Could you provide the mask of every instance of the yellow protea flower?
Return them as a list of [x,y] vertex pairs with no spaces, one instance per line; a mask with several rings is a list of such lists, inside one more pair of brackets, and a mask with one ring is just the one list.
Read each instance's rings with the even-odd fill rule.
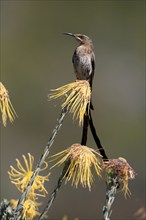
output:
[[[69,220],[69,217],[66,215],[64,215],[62,219],[63,220]],[[73,218],[73,220],[80,220],[78,219],[80,218],[77,217]]]
[[[29,220],[33,220],[34,218],[40,214],[38,210],[38,207],[41,206],[41,203],[39,203],[35,200],[37,199],[31,199],[28,197],[25,201],[23,205],[22,217],[20,218],[26,220],[26,219]],[[11,199],[13,200],[10,201],[13,208],[16,208],[18,201],[18,200]]]
[[93,176],[91,168],[94,167],[95,171],[96,171],[97,175],[101,175],[100,174],[101,169],[99,159],[101,157],[99,153],[93,149],[79,144],[73,144],[72,146],[63,151],[56,154],[52,156],[55,160],[61,157],[62,157],[53,167],[58,165],[58,166],[69,160],[70,161],[65,175],[63,176],[66,178],[66,182],[72,179],[72,185],[74,185],[76,187],[80,184],[84,187],[88,186],[89,190],[91,190],[91,186],[93,182]]
[[27,219],[31,220],[32,219],[36,216],[39,215],[38,209],[38,205],[39,206],[42,204],[35,202],[37,201],[35,201],[28,199],[24,202],[23,207],[23,213],[22,218],[26,219],[27,216]]
[[49,96],[50,99],[55,99],[59,97],[67,95],[66,96],[66,98],[62,105],[62,108],[67,107],[68,107],[69,111],[73,114],[73,118],[79,119],[79,125],[83,125],[84,115],[86,113],[87,105],[90,104],[91,94],[91,89],[88,81],[86,80],[78,80],[76,81],[68,84],[53,90],[52,89],[52,93]]
[[[12,166],[10,166],[10,170],[11,169],[8,173],[11,181],[17,188],[20,192],[24,192],[28,184],[33,173],[33,168],[34,158],[29,152],[28,155],[28,161],[27,158],[23,155],[22,155],[24,162],[25,166],[22,165],[18,159],[16,159],[17,165],[18,170],[16,169]],[[42,176],[38,175],[36,176],[33,184],[31,187],[30,193],[29,194],[36,196],[36,195],[45,197],[47,193],[48,193],[44,186],[45,181],[48,181],[48,178],[50,174],[49,172],[46,176]],[[44,161],[44,166],[45,166],[41,171],[46,169],[48,166],[49,165],[45,162]],[[35,191],[39,191],[39,195],[37,192]]]
[[9,96],[8,92],[3,84],[0,81],[0,109],[2,116],[3,125],[6,126],[7,121],[7,117],[8,117],[11,123],[12,123],[17,115],[15,111],[9,98]]
[[134,170],[133,169],[124,158],[120,157],[117,159],[110,159],[109,161],[105,162],[104,162],[103,166],[105,169],[107,173],[107,175],[111,175],[116,177],[118,182],[121,183],[122,183],[122,190],[126,199],[127,195],[130,196],[131,194],[131,193],[128,187],[128,183],[129,179],[134,179],[136,174]]

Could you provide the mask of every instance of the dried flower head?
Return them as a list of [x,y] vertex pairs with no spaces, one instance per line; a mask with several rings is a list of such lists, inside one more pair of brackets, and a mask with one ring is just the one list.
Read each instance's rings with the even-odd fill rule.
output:
[[52,90],[52,92],[49,96],[50,99],[55,99],[66,95],[67,97],[63,103],[61,108],[68,107],[69,111],[73,114],[73,118],[79,119],[79,125],[81,125],[83,124],[84,114],[86,113],[87,105],[90,104],[91,94],[91,89],[88,81],[86,80],[77,80],[76,82],[70,83],[54,90]]
[[134,179],[136,174],[132,167],[130,166],[126,160],[127,159],[125,159],[121,157],[117,158],[119,159],[112,159],[104,163],[103,167],[104,167],[108,175],[112,175],[116,177],[117,177],[118,182],[123,184],[122,190],[124,193],[126,199],[127,194],[129,197],[131,193],[128,187],[128,180],[130,179]]
[[[17,187],[19,191],[24,192],[28,184],[33,173],[33,169],[32,171],[34,161],[34,157],[29,153],[28,154],[28,159],[23,155],[22,155],[24,162],[24,164],[25,166],[22,165],[18,159],[16,159],[17,165],[18,170],[11,166],[10,167],[11,170],[8,172],[9,176],[10,179],[13,184]],[[29,194],[36,196],[36,195],[41,196],[46,196],[47,192],[47,191],[44,186],[45,181],[48,181],[48,178],[50,174],[49,172],[46,176],[42,176],[38,175],[36,176],[34,182],[32,186]],[[48,166],[49,165],[45,162],[44,161],[44,166],[45,166],[41,171],[46,169]],[[39,194],[35,192],[38,191],[39,191]]]
[[64,176],[66,178],[66,182],[72,179],[72,185],[76,186],[77,187],[79,183],[80,184],[84,187],[88,186],[89,190],[91,190],[91,185],[93,182],[93,176],[91,168],[94,167],[95,171],[96,171],[97,175],[101,175],[100,174],[101,169],[99,159],[101,157],[99,153],[93,149],[79,144],[73,144],[72,146],[63,151],[51,156],[55,158],[55,160],[61,157],[62,157],[53,167],[58,165],[58,166],[67,161],[70,161],[66,172]]
[[[40,214],[38,210],[38,207],[41,206],[41,203],[39,203],[35,200],[37,199],[32,199],[28,198],[24,201],[22,215],[21,219],[25,219],[23,220],[27,219],[30,220],[34,219],[34,217],[38,216]],[[12,199],[11,202],[12,207],[15,208],[16,208],[18,201],[19,200],[16,200]]]
[[3,84],[0,81],[0,109],[2,116],[2,121],[4,126],[6,126],[7,121],[7,117],[8,117],[11,123],[12,123],[17,115],[13,107],[9,98],[9,96],[8,92]]

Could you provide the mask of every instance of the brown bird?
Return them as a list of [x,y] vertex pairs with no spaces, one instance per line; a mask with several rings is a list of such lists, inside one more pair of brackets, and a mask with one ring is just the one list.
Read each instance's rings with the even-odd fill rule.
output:
[[[95,65],[95,55],[93,49],[93,45],[92,41],[88,36],[81,34],[74,34],[66,32],[64,34],[74,37],[80,44],[79,45],[75,50],[72,59],[73,65],[77,80],[87,80],[89,83],[92,91],[92,84],[94,75]],[[90,108],[93,109],[93,106],[91,102],[90,104]]]

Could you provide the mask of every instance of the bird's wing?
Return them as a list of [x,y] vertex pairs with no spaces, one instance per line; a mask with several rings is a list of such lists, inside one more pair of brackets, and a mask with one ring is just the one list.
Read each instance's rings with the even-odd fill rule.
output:
[[95,57],[94,52],[91,57],[92,73],[91,71],[91,73],[89,81],[91,89],[92,89],[92,84],[94,75],[95,67]]

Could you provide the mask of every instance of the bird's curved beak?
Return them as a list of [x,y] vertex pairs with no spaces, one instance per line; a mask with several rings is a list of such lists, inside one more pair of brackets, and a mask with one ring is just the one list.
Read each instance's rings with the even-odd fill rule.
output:
[[75,37],[75,34],[67,32],[62,33],[66,35],[68,35],[74,37]]
[[68,32],[64,32],[65,35],[68,35],[74,37],[77,41],[82,42],[81,38],[77,36],[79,35],[77,34],[70,33]]

